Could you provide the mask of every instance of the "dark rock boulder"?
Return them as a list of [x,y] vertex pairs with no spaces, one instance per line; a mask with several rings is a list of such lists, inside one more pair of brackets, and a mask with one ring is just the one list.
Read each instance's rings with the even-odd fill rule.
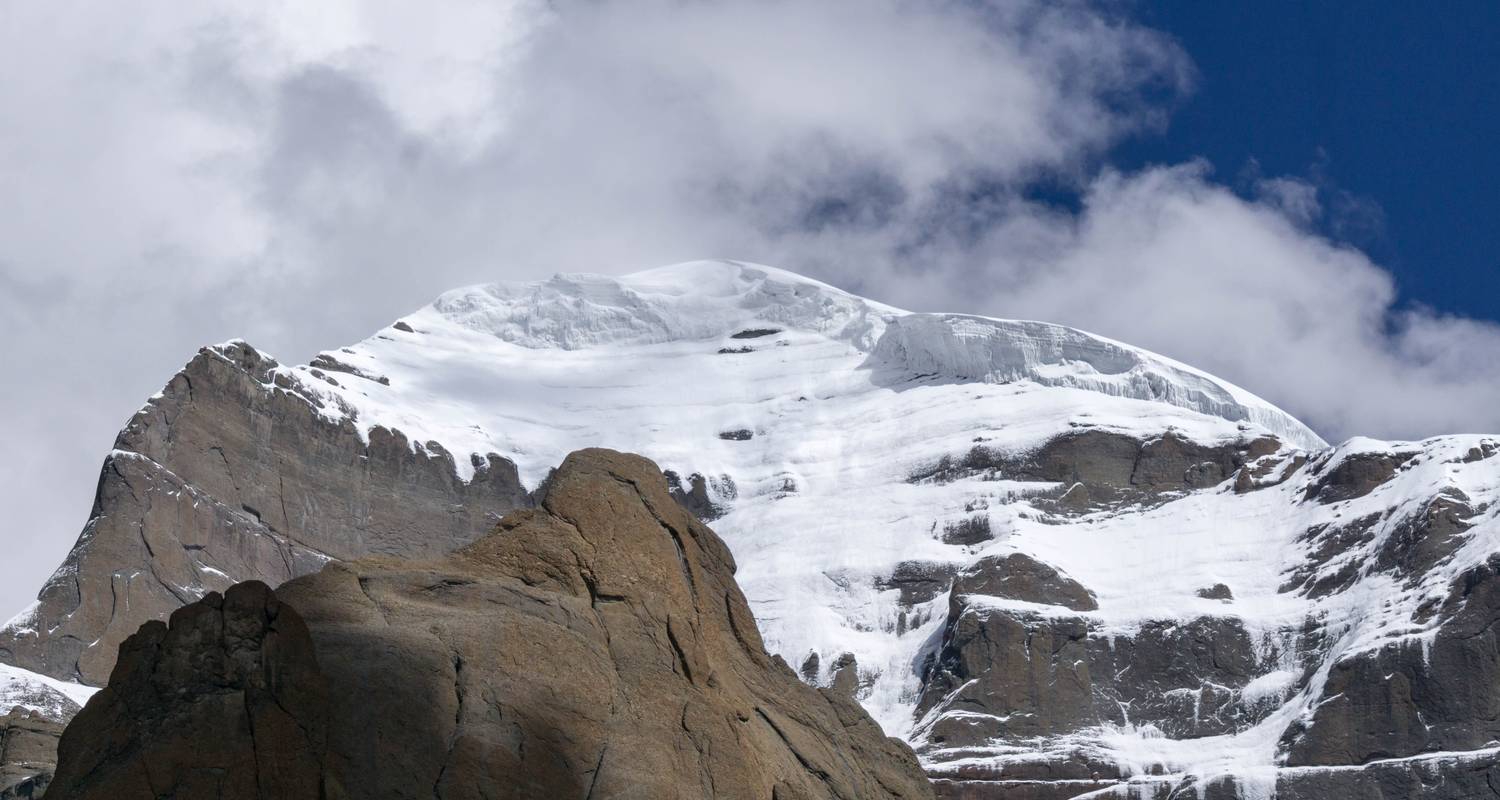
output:
[[901,607],[907,608],[930,601],[949,590],[957,569],[951,564],[943,562],[915,561],[900,562],[890,577],[877,579],[876,586],[880,589],[895,589],[900,592],[898,602]]
[[1016,552],[1001,556],[986,556],[965,570],[954,580],[952,592],[956,595],[984,595],[1033,603],[1062,606],[1074,611],[1091,611],[1097,609],[1097,603],[1092,592],[1072,578],[1045,564],[1023,553]]
[[941,608],[926,607],[916,608],[933,601],[948,592],[957,569],[953,564],[945,562],[919,561],[900,562],[889,577],[877,577],[874,584],[878,590],[898,590],[896,630],[899,634],[924,624],[937,614],[942,612]]
[[831,664],[829,689],[836,694],[856,701],[863,686],[856,657],[851,653],[841,653]]
[[946,523],[940,538],[945,544],[962,545],[966,546],[979,544],[994,539],[990,518],[987,514],[976,514],[954,522]]
[[798,671],[804,682],[811,684],[815,684],[820,674],[821,660],[819,654],[815,651],[809,653],[803,661]]
[[58,751],[59,767],[49,794],[78,800],[159,797],[270,798],[319,797],[324,784],[327,695],[306,624],[262,582],[244,582],[173,612],[169,625],[151,620],[123,643],[110,683],[87,704],[65,730]]
[[[152,797],[231,768],[262,778],[236,784],[254,797],[591,798],[844,798],[930,798],[933,793],[909,748],[885,735],[852,699],[804,685],[784,662],[766,654],[723,542],[674,500],[661,473],[645,459],[592,449],[573,454],[552,476],[540,508],[509,514],[494,533],[450,556],[421,562],[380,557],[333,565],[275,591],[237,587],[220,603],[210,599],[175,614],[170,629],[155,623],[130,639],[108,688],[90,703],[63,741],[58,782],[67,797]],[[138,721],[128,717],[138,697],[161,706]],[[190,731],[199,743],[192,753],[177,746]],[[268,697],[284,715],[259,715]],[[302,780],[315,773],[322,784],[304,791]],[[277,734],[267,743],[261,720]],[[287,620],[306,619],[306,632]]]
[[15,709],[0,718],[0,800],[28,800],[41,797],[50,784],[56,763],[57,741],[63,730],[63,724],[29,711]]
[[[381,553],[430,558],[478,539],[506,511],[529,504],[513,463],[496,455],[469,457],[473,478],[461,480],[454,457],[434,444],[411,443],[401,432],[375,428],[365,441],[347,415],[325,415],[322,401],[273,360],[241,342],[204,349],[129,421],[104,464],[91,516],[72,551],[40,593],[37,617],[43,623],[26,630],[0,630],[0,660],[54,677],[99,685],[108,677],[120,643],[143,623],[241,580],[258,579],[273,585],[318,569],[328,561]],[[308,380],[365,381],[369,376],[318,371]]]
[[684,480],[679,474],[671,470],[664,472],[673,497],[701,521],[710,522],[724,515],[727,509],[723,504],[716,502],[710,491],[711,483],[715,493],[727,500],[732,500],[737,492],[734,481],[727,475],[722,475],[711,481],[700,473],[693,473]]
[[1339,460],[1314,480],[1308,487],[1305,493],[1307,499],[1326,504],[1343,501],[1365,496],[1392,477],[1399,468],[1414,456],[1410,453],[1382,453],[1352,453]]
[[1470,448],[1460,460],[1460,463],[1473,463],[1485,460],[1492,457],[1500,452],[1500,445],[1494,441],[1486,439],[1481,441],[1480,443]]
[[769,328],[751,328],[736,332],[729,337],[732,339],[754,339],[774,335],[781,332],[781,329]]
[[1145,439],[1103,429],[1083,428],[1053,438],[1029,452],[1015,455],[978,444],[961,456],[948,456],[909,475],[911,482],[946,482],[977,475],[1016,480],[1060,483],[1066,490],[1052,502],[1058,511],[1074,513],[1094,507],[1141,501],[1163,493],[1188,491],[1216,485],[1235,475],[1246,463],[1279,452],[1282,443],[1273,437],[1248,438],[1209,446],[1172,433]]
[[1229,586],[1223,583],[1216,583],[1211,586],[1200,589],[1196,591],[1196,595],[1201,598],[1225,601],[1233,601],[1233,593]]

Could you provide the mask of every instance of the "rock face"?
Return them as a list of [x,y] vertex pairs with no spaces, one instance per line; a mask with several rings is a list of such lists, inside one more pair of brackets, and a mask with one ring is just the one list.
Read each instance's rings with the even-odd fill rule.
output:
[[57,741],[63,730],[63,724],[29,711],[15,710],[0,717],[0,800],[29,800],[41,797],[50,783],[56,760]]
[[[1081,585],[1022,554],[982,562],[955,580],[942,645],[924,671],[924,694],[917,713],[935,720],[924,736],[930,746],[950,750],[984,746],[997,738],[1016,741],[1067,734],[1102,725],[1151,724],[1176,739],[1229,733],[1262,716],[1236,696],[1262,668],[1250,638],[1234,617],[1200,617],[1184,623],[1165,621],[1146,625],[1129,636],[1103,637],[1088,617],[1067,612],[1094,610],[1094,599]],[[994,599],[1023,601],[1024,606],[994,605]]]
[[1500,738],[1500,650],[1500,555],[1494,554],[1485,562],[1455,579],[1444,605],[1436,613],[1441,622],[1429,644],[1414,640],[1399,641],[1334,662],[1323,694],[1325,698],[1307,723],[1295,725],[1285,733],[1289,766],[1324,766],[1365,763],[1432,752],[1474,751],[1492,747]]
[[[277,363],[242,342],[205,349],[129,422],[104,463],[91,516],[70,555],[42,590],[34,616],[45,624],[0,629],[0,661],[59,678],[101,685],[109,675],[120,642],[144,623],[242,579],[260,579],[272,585],[316,570],[329,561],[380,553],[433,557],[475,540],[503,513],[528,502],[511,462],[496,456],[474,460],[472,480],[460,480],[452,456],[435,444],[415,446],[399,433],[376,427],[364,441],[351,423],[326,416],[323,401],[300,391],[279,372]],[[359,383],[371,379],[350,374],[318,372],[324,381]]]
[[1278,780],[1275,788],[1277,800],[1327,800],[1331,798],[1378,798],[1382,800],[1430,800],[1437,797],[1446,800],[1488,800],[1500,795],[1500,760],[1493,751],[1473,757],[1439,757],[1411,762],[1376,762],[1358,768],[1334,770],[1287,770]]
[[449,556],[427,561],[377,557],[332,565],[271,591],[261,584],[242,584],[177,611],[168,626],[150,622],[126,642],[108,686],[64,734],[53,792],[67,798],[189,797],[335,798],[354,797],[523,798],[930,798],[933,793],[909,748],[885,735],[852,699],[804,685],[784,662],[767,654],[734,576],[734,562],[720,539],[673,500],[663,475],[646,459],[593,449],[573,454],[552,476],[539,508],[509,514],[494,533]]

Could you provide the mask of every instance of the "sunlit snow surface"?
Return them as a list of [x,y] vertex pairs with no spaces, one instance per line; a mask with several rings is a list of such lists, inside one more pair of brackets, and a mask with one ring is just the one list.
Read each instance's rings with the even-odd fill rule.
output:
[[[956,315],[914,314],[877,304],[784,271],[729,262],[698,262],[617,278],[567,274],[542,282],[455,290],[362,343],[326,354],[364,376],[301,366],[279,370],[323,403],[323,414],[353,419],[362,432],[381,425],[452,452],[461,475],[473,471],[468,454],[496,452],[513,459],[532,487],[571,450],[594,445],[641,453],[683,476],[701,472],[728,513],[713,525],[730,545],[768,646],[794,665],[815,651],[826,669],[839,652],[853,652],[870,684],[861,700],[892,735],[917,736],[915,663],[940,633],[947,597],[932,601],[926,621],[898,634],[896,592],[876,587],[903,560],[969,564],[982,554],[1022,550],[1067,572],[1098,594],[1099,610],[1087,614],[1105,631],[1128,634],[1144,621],[1235,614],[1270,653],[1287,651],[1286,637],[1313,616],[1335,632],[1334,654],[1372,647],[1391,637],[1425,635],[1410,619],[1416,605],[1496,548],[1493,514],[1480,520],[1462,554],[1412,590],[1373,575],[1346,592],[1317,602],[1277,590],[1304,555],[1295,537],[1313,525],[1395,507],[1417,507],[1448,486],[1484,501],[1497,493],[1492,465],[1451,463],[1478,440],[1456,437],[1398,446],[1361,439],[1334,453],[1308,428],[1250,393],[1165,358],[1061,326]],[[1402,448],[1423,454],[1395,480],[1356,502],[1324,506],[1300,501],[1306,478],[1240,496],[1224,484],[1150,509],[1095,514],[1058,525],[1039,522],[1019,484],[971,479],[945,484],[908,482],[913,470],[982,442],[988,448],[1021,453],[1079,425],[1151,438],[1167,432],[1211,445],[1268,432],[1318,458],[1337,458],[1350,449]],[[1173,742],[1148,729],[1110,727],[1038,747],[1085,747],[1140,774],[1161,763],[1174,772],[1204,775],[1269,771],[1280,732],[1315,701],[1330,659],[1308,687],[1295,687],[1290,663],[1265,675],[1247,690],[1283,706],[1258,726],[1237,735]],[[977,548],[943,544],[936,532],[986,506],[996,538]],[[1197,590],[1221,581],[1234,587],[1232,604],[1196,597]]]

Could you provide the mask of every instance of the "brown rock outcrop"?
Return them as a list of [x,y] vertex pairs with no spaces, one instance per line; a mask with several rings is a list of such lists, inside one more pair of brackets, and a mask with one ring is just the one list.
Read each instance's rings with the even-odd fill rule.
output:
[[[552,476],[540,508],[509,514],[494,533],[450,556],[422,562],[379,557],[332,565],[272,592],[256,585],[234,587],[221,601],[214,595],[173,615],[171,628],[152,623],[127,641],[110,683],[65,733],[55,791],[68,798],[176,796],[229,768],[246,778],[221,797],[652,798],[822,799],[932,798],[932,791],[908,747],[886,736],[852,699],[807,686],[778,658],[768,657],[734,576],[734,562],[720,539],[672,499],[663,475],[646,459],[600,450],[575,452]],[[156,710],[142,716],[134,710],[143,701]]]

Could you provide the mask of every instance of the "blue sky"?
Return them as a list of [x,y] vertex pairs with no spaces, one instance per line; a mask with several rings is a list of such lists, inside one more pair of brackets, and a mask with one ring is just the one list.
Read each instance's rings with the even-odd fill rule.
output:
[[1322,229],[1363,249],[1395,274],[1403,300],[1486,319],[1500,318],[1500,4],[1478,0],[1454,0],[1435,4],[1261,0],[1255,3],[1147,2],[1137,8],[1136,18],[1177,38],[1199,71],[1195,92],[1175,109],[1165,135],[1142,136],[1121,145],[1115,161],[1125,166],[1202,157],[1210,160],[1219,179],[1233,183],[1254,163],[1263,173],[1302,175],[1325,184],[1325,195],[1349,194],[1353,219],[1325,219]]

